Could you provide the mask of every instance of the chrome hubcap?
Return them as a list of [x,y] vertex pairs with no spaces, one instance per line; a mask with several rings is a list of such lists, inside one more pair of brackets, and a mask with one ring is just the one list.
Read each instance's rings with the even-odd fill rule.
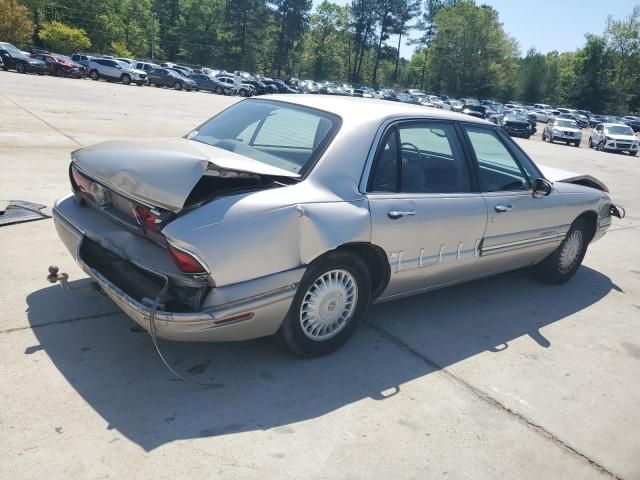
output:
[[300,324],[305,335],[310,339],[316,341],[327,340],[335,336],[344,329],[353,316],[357,302],[357,284],[352,274],[345,270],[339,269],[327,272],[318,277],[308,289],[303,298],[300,310]]
[[582,250],[583,244],[583,239],[582,232],[578,230],[574,230],[571,234],[565,241],[561,251],[559,260],[561,273],[566,273],[573,268],[578,260]]

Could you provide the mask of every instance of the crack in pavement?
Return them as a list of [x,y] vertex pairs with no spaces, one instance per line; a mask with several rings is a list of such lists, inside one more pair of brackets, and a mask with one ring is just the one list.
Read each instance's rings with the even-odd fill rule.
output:
[[25,107],[19,104],[15,101],[3,94],[2,97],[14,104],[17,107],[23,110],[54,130],[61,134],[72,141],[79,146],[84,146],[80,142],[70,135],[59,129],[53,125],[37,115]]
[[0,331],[0,334],[7,334],[13,332],[39,328],[44,327],[69,323],[79,321],[88,320],[103,317],[113,316],[114,315],[124,313],[120,310],[115,311],[103,313],[92,315],[85,316],[53,321],[49,322],[45,322],[40,324],[21,327],[10,328],[10,329]]
[[616,480],[623,480],[623,478],[615,474],[583,453],[574,448],[542,426],[534,422],[520,413],[508,407],[487,393],[462,379],[423,354],[412,348],[399,338],[375,324],[371,323],[367,323],[368,326],[398,347],[413,356],[426,363],[427,365],[440,371],[452,382],[466,389],[481,400],[517,419],[528,428],[547,439],[568,452],[586,461],[593,467],[602,473]]

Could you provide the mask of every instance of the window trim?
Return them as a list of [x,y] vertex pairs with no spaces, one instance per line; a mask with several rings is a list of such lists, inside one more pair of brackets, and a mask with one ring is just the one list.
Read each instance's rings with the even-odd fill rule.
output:
[[[509,144],[505,139],[506,134],[495,126],[470,123],[465,122],[460,125],[463,134],[468,145],[470,157],[475,166],[477,177],[477,181],[478,191],[483,194],[493,194],[498,193],[505,194],[524,193],[531,194],[533,190],[533,186],[535,179],[531,179],[528,173],[524,168],[519,158],[511,148]],[[480,165],[467,130],[468,127],[481,129],[490,132],[494,132],[497,139],[503,145],[514,161],[522,174],[528,182],[528,189],[490,191],[486,191],[482,188],[482,184],[480,180]],[[539,168],[535,167],[538,172]],[[535,164],[531,162],[534,166]]]
[[[408,117],[399,119],[391,119],[382,124],[377,133],[366,161],[360,183],[360,193],[367,195],[419,196],[444,197],[467,195],[475,195],[480,194],[477,173],[469,155],[468,149],[459,126],[459,121],[441,118],[429,117]],[[401,158],[398,159],[398,175],[395,192],[379,192],[371,191],[371,186],[381,151],[386,144],[387,139],[393,129],[396,133],[397,150],[400,157],[401,148],[401,142],[398,127],[413,123],[438,123],[451,125],[460,147],[463,161],[466,166],[469,179],[469,192],[402,192],[402,163]]]

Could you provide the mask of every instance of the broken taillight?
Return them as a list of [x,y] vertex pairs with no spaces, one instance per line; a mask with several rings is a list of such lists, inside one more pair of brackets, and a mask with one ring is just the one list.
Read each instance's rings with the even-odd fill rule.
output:
[[171,243],[167,242],[167,246],[170,254],[179,269],[184,273],[196,274],[201,273],[206,273],[206,269],[194,256],[187,252],[172,245]]
[[162,220],[159,217],[159,212],[156,212],[149,208],[145,206],[137,206],[134,210],[136,218],[139,224],[147,231],[156,232]]
[[70,166],[70,177],[72,188],[77,200],[81,200],[83,197],[89,199],[93,201],[94,199],[90,191],[91,180],[80,173],[72,163]]
[[77,200],[80,201],[84,198],[92,201],[101,207],[110,203],[111,199],[109,191],[100,184],[82,174],[72,163],[70,167],[70,178],[73,190]]

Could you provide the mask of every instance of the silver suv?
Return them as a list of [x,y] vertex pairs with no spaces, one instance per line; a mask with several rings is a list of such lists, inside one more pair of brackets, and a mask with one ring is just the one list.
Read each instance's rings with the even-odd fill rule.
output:
[[132,82],[140,86],[145,85],[147,81],[147,76],[146,72],[132,68],[129,64],[114,59],[98,58],[94,58],[90,60],[88,68],[90,77],[94,80],[98,80],[101,78],[112,81],[119,81],[128,86]]

